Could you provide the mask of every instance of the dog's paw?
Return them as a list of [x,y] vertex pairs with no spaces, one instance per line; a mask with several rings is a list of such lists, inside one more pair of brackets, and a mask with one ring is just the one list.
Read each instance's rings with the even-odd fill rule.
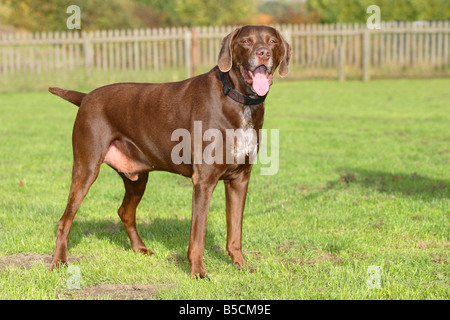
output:
[[145,247],[142,247],[133,249],[135,252],[138,252],[142,254],[150,256],[155,254],[156,253],[151,250]]
[[58,268],[67,266],[68,264],[67,260],[63,261],[59,259],[55,259],[54,257],[50,266],[50,270],[52,271]]
[[207,275],[205,271],[196,273],[193,273],[191,270],[191,278],[193,279],[200,280],[198,279],[203,279],[210,280],[208,275]]
[[151,250],[146,248],[144,249],[139,250],[139,252],[145,255],[146,255],[150,256],[155,254],[156,253]]
[[191,265],[191,278],[196,279],[201,279],[208,278],[206,271],[202,262],[198,264],[194,265]]

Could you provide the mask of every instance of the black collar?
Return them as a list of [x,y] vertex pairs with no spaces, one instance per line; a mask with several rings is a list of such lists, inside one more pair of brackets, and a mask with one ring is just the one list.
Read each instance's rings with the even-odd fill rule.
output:
[[255,99],[248,96],[244,96],[238,92],[231,88],[225,76],[225,73],[221,72],[220,73],[220,79],[223,85],[223,93],[228,96],[235,101],[245,105],[255,105],[260,104],[264,102],[267,95]]

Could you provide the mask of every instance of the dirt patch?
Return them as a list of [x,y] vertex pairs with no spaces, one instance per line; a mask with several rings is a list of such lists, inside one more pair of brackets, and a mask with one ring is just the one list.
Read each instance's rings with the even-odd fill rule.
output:
[[345,175],[341,175],[339,179],[338,180],[339,182],[343,182],[348,184],[349,183],[353,182],[357,182],[358,180],[355,174],[353,173],[348,173]]
[[334,265],[342,265],[344,262],[344,260],[334,254],[323,252],[319,252],[319,253],[310,258],[298,257],[293,257],[282,259],[282,262],[288,265],[312,266],[314,266],[323,262],[331,261]]
[[281,244],[276,246],[277,249],[284,253],[290,252],[295,253],[296,250],[299,254],[303,252],[303,256],[295,256],[287,258],[282,258],[281,261],[286,264],[290,265],[313,266],[320,263],[329,261],[336,265],[340,265],[344,263],[344,259],[333,253],[327,252],[317,247],[310,243],[299,243],[295,241],[291,240],[286,240]]
[[417,247],[420,249],[426,249],[428,248],[428,244],[423,240],[422,240],[417,243]]
[[[120,284],[101,284],[96,286],[79,289],[68,289],[58,290],[57,295],[58,298],[71,300],[78,299],[97,299],[106,297],[115,300],[142,300],[154,298],[156,297],[158,292],[164,288],[174,286],[174,284],[136,284],[132,285]],[[28,270],[37,264],[42,264],[49,269],[52,261],[52,255],[32,253],[18,254],[0,257],[0,270],[12,267],[13,268],[24,268]],[[72,256],[68,256],[69,265],[74,262],[84,259],[84,256]]]
[[301,244],[296,241],[287,239],[288,240],[285,240],[280,244],[275,245],[275,248],[283,252],[288,252],[292,250],[299,250],[301,251],[303,249]]
[[145,300],[157,297],[157,293],[162,289],[173,286],[175,284],[136,284],[132,285],[122,284],[98,284],[100,285],[80,289],[62,290],[57,295],[59,298],[71,300],[86,299],[92,299],[107,298],[115,300]]
[[444,255],[442,255],[440,254],[439,256],[433,259],[432,258],[433,263],[440,265],[441,264],[446,264],[444,265],[450,264],[450,258]]
[[[27,269],[31,269],[33,265],[38,264],[43,264],[49,269],[52,261],[52,256],[47,254],[27,253],[23,254],[21,253],[19,254],[11,255],[0,257],[0,270],[4,268],[13,267],[23,268]],[[68,256],[69,263],[78,261],[84,258],[82,257]]]
[[184,255],[174,252],[168,255],[167,260],[167,261],[171,262],[175,265],[180,268],[187,267],[188,265],[188,263],[186,255]]
[[327,253],[325,252],[320,255],[314,258],[313,261],[318,262],[326,261],[330,261],[337,265],[340,265],[344,263],[344,260],[336,255],[331,253]]

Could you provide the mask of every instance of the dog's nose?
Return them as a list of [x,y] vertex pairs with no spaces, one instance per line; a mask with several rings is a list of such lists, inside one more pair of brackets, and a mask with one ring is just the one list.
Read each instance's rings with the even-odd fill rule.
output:
[[269,59],[271,55],[270,50],[264,47],[260,47],[256,52],[257,57],[258,57],[265,60]]

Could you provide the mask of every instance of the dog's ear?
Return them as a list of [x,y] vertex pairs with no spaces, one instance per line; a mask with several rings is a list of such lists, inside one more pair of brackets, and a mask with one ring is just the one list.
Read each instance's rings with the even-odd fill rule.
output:
[[288,65],[291,57],[292,49],[288,42],[287,42],[281,34],[277,31],[280,41],[281,39],[282,57],[278,71],[280,76],[283,77],[288,73]]
[[231,69],[233,57],[232,56],[232,48],[234,39],[236,38],[239,33],[241,28],[237,28],[231,33],[226,36],[222,41],[221,48],[218,59],[218,66],[221,72],[227,72]]

